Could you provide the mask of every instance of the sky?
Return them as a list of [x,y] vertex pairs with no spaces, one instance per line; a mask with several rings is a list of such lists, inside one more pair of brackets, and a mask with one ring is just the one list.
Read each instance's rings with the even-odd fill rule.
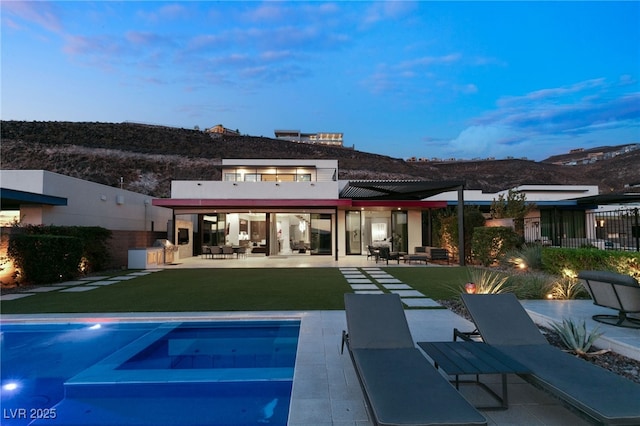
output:
[[538,161],[575,149],[640,142],[640,2],[567,2],[337,1],[333,2],[271,1],[260,2],[238,1],[92,1],[1,1],[1,116],[2,120],[101,122],[138,122],[204,130],[218,124],[254,136],[274,137],[274,129],[344,133],[344,146],[397,158],[526,158]]

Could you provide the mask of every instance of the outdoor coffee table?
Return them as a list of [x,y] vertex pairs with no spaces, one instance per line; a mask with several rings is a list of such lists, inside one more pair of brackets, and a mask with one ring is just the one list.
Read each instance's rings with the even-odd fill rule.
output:
[[[441,369],[447,374],[455,377],[455,385],[458,390],[460,383],[473,383],[479,385],[498,401],[500,405],[481,406],[476,408],[489,409],[508,409],[507,374],[528,374],[530,370],[493,347],[482,342],[466,341],[458,341],[456,342],[417,342],[418,346],[425,351],[434,362],[434,366]],[[500,374],[502,378],[502,395],[499,395],[479,380],[479,375]],[[476,375],[476,381],[459,381],[459,375]]]

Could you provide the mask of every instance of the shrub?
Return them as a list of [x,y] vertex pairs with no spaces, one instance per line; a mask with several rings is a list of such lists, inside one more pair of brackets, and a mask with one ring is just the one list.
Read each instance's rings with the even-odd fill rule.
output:
[[107,267],[110,257],[108,246],[108,241],[112,234],[110,230],[100,227],[64,226],[55,226],[27,225],[20,228],[22,233],[33,235],[53,235],[74,237],[80,239],[82,246],[82,254],[83,260],[82,265],[82,271],[86,273],[103,270]]
[[549,294],[553,299],[564,300],[571,300],[581,298],[586,298],[588,294],[580,282],[575,277],[563,276],[553,281],[550,285]]
[[556,277],[550,275],[542,272],[530,272],[526,273],[516,274],[509,277],[507,284],[513,293],[520,299],[546,299],[550,291],[552,284]]
[[575,276],[579,270],[605,270],[630,275],[640,280],[640,253],[636,252],[629,252],[610,250],[601,250],[589,248],[581,248],[577,249],[567,248],[543,248],[542,253],[542,263],[544,271],[557,275],[564,275]]
[[542,270],[542,249],[540,245],[536,244],[530,244],[528,245],[523,245],[523,247],[519,249],[514,249],[508,250],[500,260],[500,264],[511,266],[522,269],[537,270]]
[[[493,271],[488,269],[478,268],[468,268],[468,282],[475,283],[475,294],[498,294],[507,291],[505,284],[508,280],[509,276],[497,271]],[[466,293],[465,284],[462,284],[460,292]]]
[[520,240],[519,236],[510,228],[506,227],[481,227],[475,229],[472,242],[472,250],[474,258],[479,261],[482,265],[487,266],[491,265],[495,263],[504,256],[506,252],[516,247]]
[[19,281],[37,284],[51,283],[76,278],[79,273],[78,267],[82,257],[82,242],[79,238],[65,236],[16,234],[11,236],[8,249],[8,254],[13,260],[16,267],[20,274]]

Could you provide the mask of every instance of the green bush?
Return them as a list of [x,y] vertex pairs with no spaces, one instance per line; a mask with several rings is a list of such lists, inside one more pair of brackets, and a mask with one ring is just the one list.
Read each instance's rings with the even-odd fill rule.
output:
[[543,268],[546,272],[557,275],[566,275],[573,276],[581,270],[605,270],[630,275],[640,280],[640,253],[609,250],[602,250],[590,248],[547,248],[542,249],[542,262]]
[[508,288],[520,299],[545,299],[550,292],[554,281],[557,277],[541,272],[525,272],[511,275],[508,280],[507,283]]
[[17,234],[10,237],[8,252],[20,274],[19,281],[34,284],[46,284],[76,278],[79,274],[79,266],[82,256],[82,241],[78,238],[66,236]]
[[480,262],[482,265],[487,266],[494,264],[507,253],[506,252],[518,246],[520,238],[511,228],[505,227],[480,227],[474,229],[472,244],[472,251],[474,259]]
[[87,273],[103,270],[108,266],[110,258],[108,246],[108,241],[111,237],[111,231],[101,227],[62,226],[27,225],[20,228],[23,233],[33,235],[49,235],[66,236],[78,238],[82,244],[82,272]]

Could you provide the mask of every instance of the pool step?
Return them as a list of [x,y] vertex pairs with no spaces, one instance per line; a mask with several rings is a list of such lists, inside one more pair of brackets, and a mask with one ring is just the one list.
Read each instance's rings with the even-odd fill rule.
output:
[[[131,425],[147,426],[170,425],[247,425],[267,422],[272,425],[286,425],[292,385],[291,381],[272,381],[245,383],[168,383],[162,386],[151,383],[84,387],[82,394],[68,396],[56,406],[57,419],[37,421],[33,425],[66,425],[70,426],[91,425],[99,426],[108,425],[118,426]],[[265,410],[277,399],[274,409],[267,420]]]

